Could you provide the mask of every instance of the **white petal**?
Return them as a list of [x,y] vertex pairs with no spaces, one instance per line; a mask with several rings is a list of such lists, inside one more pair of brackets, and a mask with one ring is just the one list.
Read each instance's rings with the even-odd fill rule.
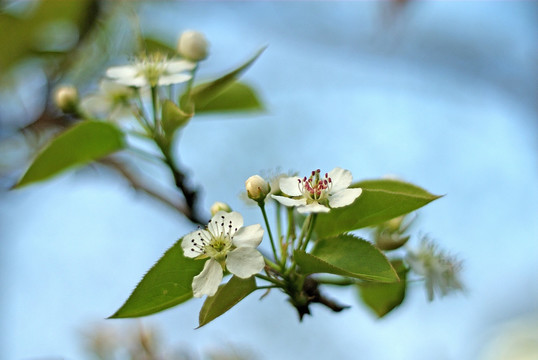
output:
[[194,258],[204,253],[201,250],[202,244],[201,237],[206,238],[211,235],[207,231],[203,230],[198,230],[185,235],[181,244],[185,256],[189,258]]
[[254,248],[258,247],[262,240],[264,231],[262,227],[258,224],[252,225],[245,227],[240,228],[235,234],[233,238],[233,244],[237,247],[249,247]]
[[360,196],[362,192],[362,188],[351,188],[349,189],[345,189],[338,192],[329,196],[329,207],[334,208],[343,207],[351,204]]
[[232,251],[227,255],[226,264],[228,270],[235,275],[241,278],[247,278],[259,272],[264,268],[265,264],[262,254],[257,249],[246,247],[241,247]]
[[280,190],[284,193],[289,196],[298,196],[302,195],[302,194],[298,186],[298,185],[300,178],[298,177],[282,177],[284,178],[280,178],[279,183]]
[[159,85],[168,85],[182,83],[188,81],[191,77],[191,75],[179,73],[180,74],[176,74],[164,75],[160,76],[158,82]]
[[201,297],[204,295],[213,296],[216,292],[221,282],[223,277],[223,273],[221,265],[217,261],[213,259],[207,260],[201,273],[193,278],[192,286],[193,292],[193,297]]
[[347,188],[351,185],[352,181],[352,175],[350,171],[337,167],[335,169],[331,170],[328,174],[332,181],[331,193],[335,193]]
[[289,207],[293,206],[297,206],[306,205],[306,199],[302,198],[300,199],[293,199],[286,197],[275,195],[271,195],[271,197],[279,202],[284,205]]
[[[218,211],[212,218],[208,226],[208,230],[216,237],[220,236],[224,230],[225,233],[229,233],[232,237],[237,230],[243,226],[243,219],[240,213],[236,212],[232,212]],[[230,229],[230,224],[232,226]]]
[[121,84],[126,86],[143,87],[147,85],[148,85],[147,79],[143,76],[137,76],[139,77],[127,78],[121,78],[115,79],[115,81]]
[[132,78],[136,77],[139,71],[138,70],[136,66],[128,65],[124,65],[126,66],[122,66],[112,67],[108,69],[107,68],[106,75],[108,77],[117,79],[122,78]]
[[171,73],[176,73],[191,70],[196,66],[196,64],[192,62],[184,60],[176,60],[174,61],[169,61],[166,65],[166,72]]
[[327,207],[318,203],[312,203],[307,205],[298,207],[297,210],[298,212],[303,214],[306,213],[326,213],[330,211],[331,210]]

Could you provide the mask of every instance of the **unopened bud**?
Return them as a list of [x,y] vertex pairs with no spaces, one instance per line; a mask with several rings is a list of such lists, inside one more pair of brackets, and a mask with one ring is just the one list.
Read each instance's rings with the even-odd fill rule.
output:
[[66,113],[70,113],[75,112],[77,106],[79,101],[78,92],[76,88],[72,86],[64,85],[66,86],[61,86],[56,89],[54,93],[54,101],[57,107]]
[[264,201],[264,200],[270,191],[270,186],[260,175],[255,175],[248,178],[245,183],[247,194],[249,198],[259,203]]
[[177,51],[178,49],[179,54],[189,60],[195,61],[199,61],[203,60],[207,57],[209,44],[205,37],[202,33],[192,30],[187,30],[182,33],[178,42]]
[[216,201],[211,207],[210,210],[212,216],[214,216],[217,212],[222,211],[228,212],[228,213],[232,211],[231,207],[228,204],[221,202]]

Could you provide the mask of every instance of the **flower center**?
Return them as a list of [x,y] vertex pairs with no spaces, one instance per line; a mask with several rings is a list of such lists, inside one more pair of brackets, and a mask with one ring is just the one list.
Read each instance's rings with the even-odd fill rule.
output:
[[144,76],[152,87],[157,85],[160,77],[166,72],[166,68],[167,58],[159,53],[142,60],[139,64],[138,71],[138,76]]
[[325,173],[324,177],[320,177],[320,169],[311,172],[310,178],[305,177],[302,179],[298,179],[298,186],[300,191],[304,195],[308,202],[318,202],[326,200],[332,186],[332,179]]
[[220,225],[218,220],[214,220],[215,228],[217,229],[215,234],[211,231],[199,231],[197,234],[199,238],[197,242],[195,239],[192,240],[193,244],[202,254],[220,261],[224,260],[228,252],[232,250],[233,242],[232,230],[234,233],[238,229],[233,227],[232,220],[227,224],[224,223],[224,217],[221,218]]

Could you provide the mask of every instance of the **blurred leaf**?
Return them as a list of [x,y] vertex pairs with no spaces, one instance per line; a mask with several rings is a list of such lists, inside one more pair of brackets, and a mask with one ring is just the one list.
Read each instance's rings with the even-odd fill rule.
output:
[[311,254],[298,250],[294,252],[295,259],[303,274],[322,273],[327,273],[374,281],[385,282],[395,282],[399,281],[398,277],[392,266],[383,253],[369,242],[354,236],[347,234],[335,237],[321,240],[317,242]]
[[203,113],[214,112],[250,111],[256,111],[263,110],[263,106],[259,100],[257,95],[251,87],[243,83],[235,82],[226,88],[214,98],[202,106],[197,106],[196,109],[197,114]]
[[163,129],[169,139],[171,139],[174,134],[176,130],[186,125],[192,116],[192,114],[188,114],[182,111],[176,104],[169,100],[165,100],[163,104],[162,111],[162,123]]
[[439,198],[441,196],[433,195],[419,187],[412,184],[396,180],[382,179],[384,180],[371,180],[359,182],[351,186],[356,188],[359,187],[363,189],[361,196],[352,204],[345,207],[333,209],[328,213],[324,214],[319,214],[316,223],[316,232],[320,238],[324,237],[333,236],[342,233],[378,224],[415,210]]
[[365,304],[376,313],[378,317],[382,317],[401,304],[405,298],[406,288],[406,281],[407,269],[401,260],[395,260],[391,263],[398,273],[401,282],[387,283],[380,283],[366,282],[357,285],[361,297]]
[[183,95],[180,100],[180,104],[182,104],[182,109],[186,103],[191,102],[195,104],[195,109],[203,108],[209,104],[209,102],[216,98],[220,94],[228,87],[235,82],[240,75],[249,67],[253,64],[256,59],[260,56],[265,49],[265,47],[257,52],[252,58],[234,70],[219,78],[213,81],[202,84],[195,87],[191,90],[190,98],[186,98],[186,94]]
[[16,187],[21,187],[36,182],[45,180],[73,167],[83,165],[115,152],[125,147],[124,135],[120,129],[109,123],[94,121],[84,121],[68,129],[52,140],[37,156]]
[[210,322],[230,309],[255,290],[256,290],[256,284],[254,276],[246,279],[242,279],[234,275],[227,284],[221,285],[215,295],[207,298],[203,305],[199,315],[199,328]]
[[178,56],[177,50],[166,44],[156,39],[149,37],[144,37],[143,40],[145,50],[147,54],[158,53],[165,55],[171,58]]
[[138,317],[152,314],[169,308],[184,302],[192,298],[192,279],[202,271],[205,262],[184,257],[181,245],[182,239],[179,239],[158,261],[145,275],[127,300],[117,312],[109,318],[123,318]]
[[87,11],[92,4],[91,0],[66,1],[64,0],[42,0],[44,1],[35,2],[28,13],[20,17],[16,17],[6,13],[0,13],[0,33],[2,37],[0,44],[0,79],[8,68],[25,56],[34,54],[33,51],[43,48],[39,42],[43,31],[50,23],[65,21],[74,22],[80,30],[87,18]]

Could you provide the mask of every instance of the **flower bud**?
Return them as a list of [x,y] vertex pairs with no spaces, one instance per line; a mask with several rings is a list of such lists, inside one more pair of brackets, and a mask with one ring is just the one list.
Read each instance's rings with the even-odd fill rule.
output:
[[215,216],[216,213],[220,211],[231,212],[233,212],[232,211],[231,207],[228,204],[221,202],[216,201],[211,207],[210,210],[212,216]]
[[270,191],[270,186],[260,175],[255,175],[248,178],[245,183],[247,194],[249,198],[259,203],[264,201],[264,200]]
[[77,89],[73,86],[65,85],[66,86],[61,86],[56,89],[54,93],[54,101],[57,107],[66,113],[70,113],[75,112],[79,100],[78,93]]
[[182,33],[178,42],[177,49],[180,55],[184,57],[189,60],[195,61],[199,61],[203,60],[207,57],[208,53],[208,49],[209,45],[205,37],[202,33],[192,30],[187,30]]

